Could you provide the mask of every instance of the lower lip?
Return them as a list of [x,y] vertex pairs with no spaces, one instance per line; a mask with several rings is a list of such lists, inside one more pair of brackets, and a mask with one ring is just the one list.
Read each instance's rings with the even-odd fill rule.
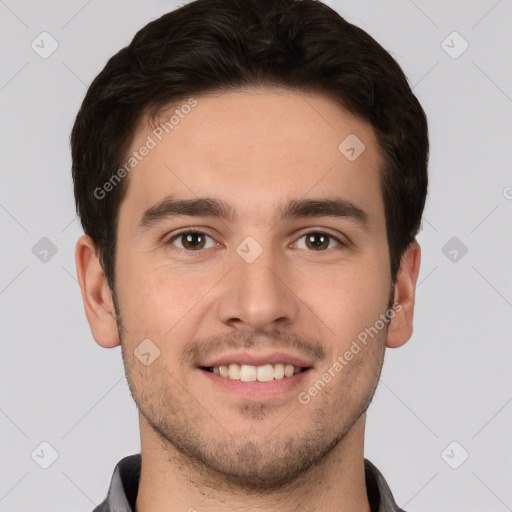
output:
[[199,369],[200,373],[204,375],[213,384],[220,386],[226,391],[237,395],[246,399],[269,399],[278,397],[293,390],[301,385],[310,372],[311,368],[289,377],[284,377],[281,379],[275,379],[265,382],[253,381],[247,382],[228,378],[205,370]]

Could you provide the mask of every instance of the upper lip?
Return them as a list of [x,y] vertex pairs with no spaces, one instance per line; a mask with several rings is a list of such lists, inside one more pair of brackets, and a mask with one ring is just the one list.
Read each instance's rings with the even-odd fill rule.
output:
[[276,364],[281,363],[294,365],[295,367],[308,368],[312,366],[312,361],[305,357],[281,351],[261,351],[257,352],[245,351],[233,352],[225,353],[217,357],[212,357],[202,362],[199,366],[209,368],[219,366],[225,366],[234,363],[257,366],[262,366],[266,364]]

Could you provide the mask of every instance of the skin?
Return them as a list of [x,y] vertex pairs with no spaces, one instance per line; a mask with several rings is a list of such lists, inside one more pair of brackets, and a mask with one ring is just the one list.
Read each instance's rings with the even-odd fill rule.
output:
[[[328,96],[279,88],[255,89],[196,97],[198,104],[130,173],[127,194],[120,207],[116,272],[117,317],[112,297],[91,239],[82,235],[76,246],[77,271],[86,313],[94,338],[103,348],[121,345],[128,381],[140,413],[142,468],[136,511],[315,511],[319,510],[370,511],[364,479],[363,456],[365,413],[377,385],[386,347],[401,347],[411,337],[415,290],[420,262],[420,248],[415,240],[406,250],[394,286],[389,270],[389,256],[378,170],[383,163],[372,125],[354,116]],[[232,348],[254,350],[271,347],[312,358],[313,364],[297,388],[269,400],[228,394],[221,386],[211,384],[196,364]],[[186,200],[208,195],[231,203],[239,216],[234,222],[211,217],[175,217],[141,231],[136,228],[144,211],[169,195]],[[368,214],[368,230],[351,218],[317,217],[274,220],[275,208],[291,199],[322,199],[335,197],[346,199]],[[390,299],[399,305],[392,320],[306,405],[297,400],[298,392],[307,391],[349,348],[353,340],[387,311]],[[337,148],[349,134],[356,134],[367,148],[355,161],[349,161]],[[250,264],[240,257],[235,248],[249,235],[264,249],[261,255]],[[150,338],[161,354],[147,367],[133,353],[142,340]],[[189,227],[206,235],[204,248],[192,250],[182,236],[169,243],[171,236]],[[320,232],[337,237],[319,248],[307,243],[305,235]],[[131,148],[139,148],[151,133],[150,124],[141,122]]]

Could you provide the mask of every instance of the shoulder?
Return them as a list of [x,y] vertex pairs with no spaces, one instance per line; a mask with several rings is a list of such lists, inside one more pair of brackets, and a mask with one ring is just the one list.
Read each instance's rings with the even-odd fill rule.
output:
[[104,501],[95,508],[92,512],[134,512],[140,477],[141,461],[141,454],[136,454],[124,458],[117,464],[114,470],[107,496]]
[[368,460],[366,458],[364,462],[365,468],[366,485],[367,489],[368,497],[373,512],[406,512],[398,506],[395,501],[391,491],[384,477],[377,468],[377,467]]

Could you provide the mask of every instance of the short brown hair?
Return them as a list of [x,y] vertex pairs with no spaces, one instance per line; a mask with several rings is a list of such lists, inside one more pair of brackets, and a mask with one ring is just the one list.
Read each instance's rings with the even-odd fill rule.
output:
[[92,237],[110,287],[114,291],[114,273],[119,207],[126,192],[128,180],[124,179],[101,200],[96,197],[94,191],[108,181],[123,163],[139,122],[146,116],[156,117],[160,110],[172,103],[207,92],[258,86],[282,86],[302,91],[317,91],[329,95],[353,113],[370,122],[377,136],[385,163],[380,171],[392,276],[394,281],[403,253],[418,233],[427,193],[428,130],[425,113],[411,89],[401,68],[386,50],[364,31],[343,19],[338,13],[317,0],[195,0],[149,23],[136,34],[130,44],[112,57],[90,86],[76,118],[71,135],[72,169],[76,207],[85,233]]

